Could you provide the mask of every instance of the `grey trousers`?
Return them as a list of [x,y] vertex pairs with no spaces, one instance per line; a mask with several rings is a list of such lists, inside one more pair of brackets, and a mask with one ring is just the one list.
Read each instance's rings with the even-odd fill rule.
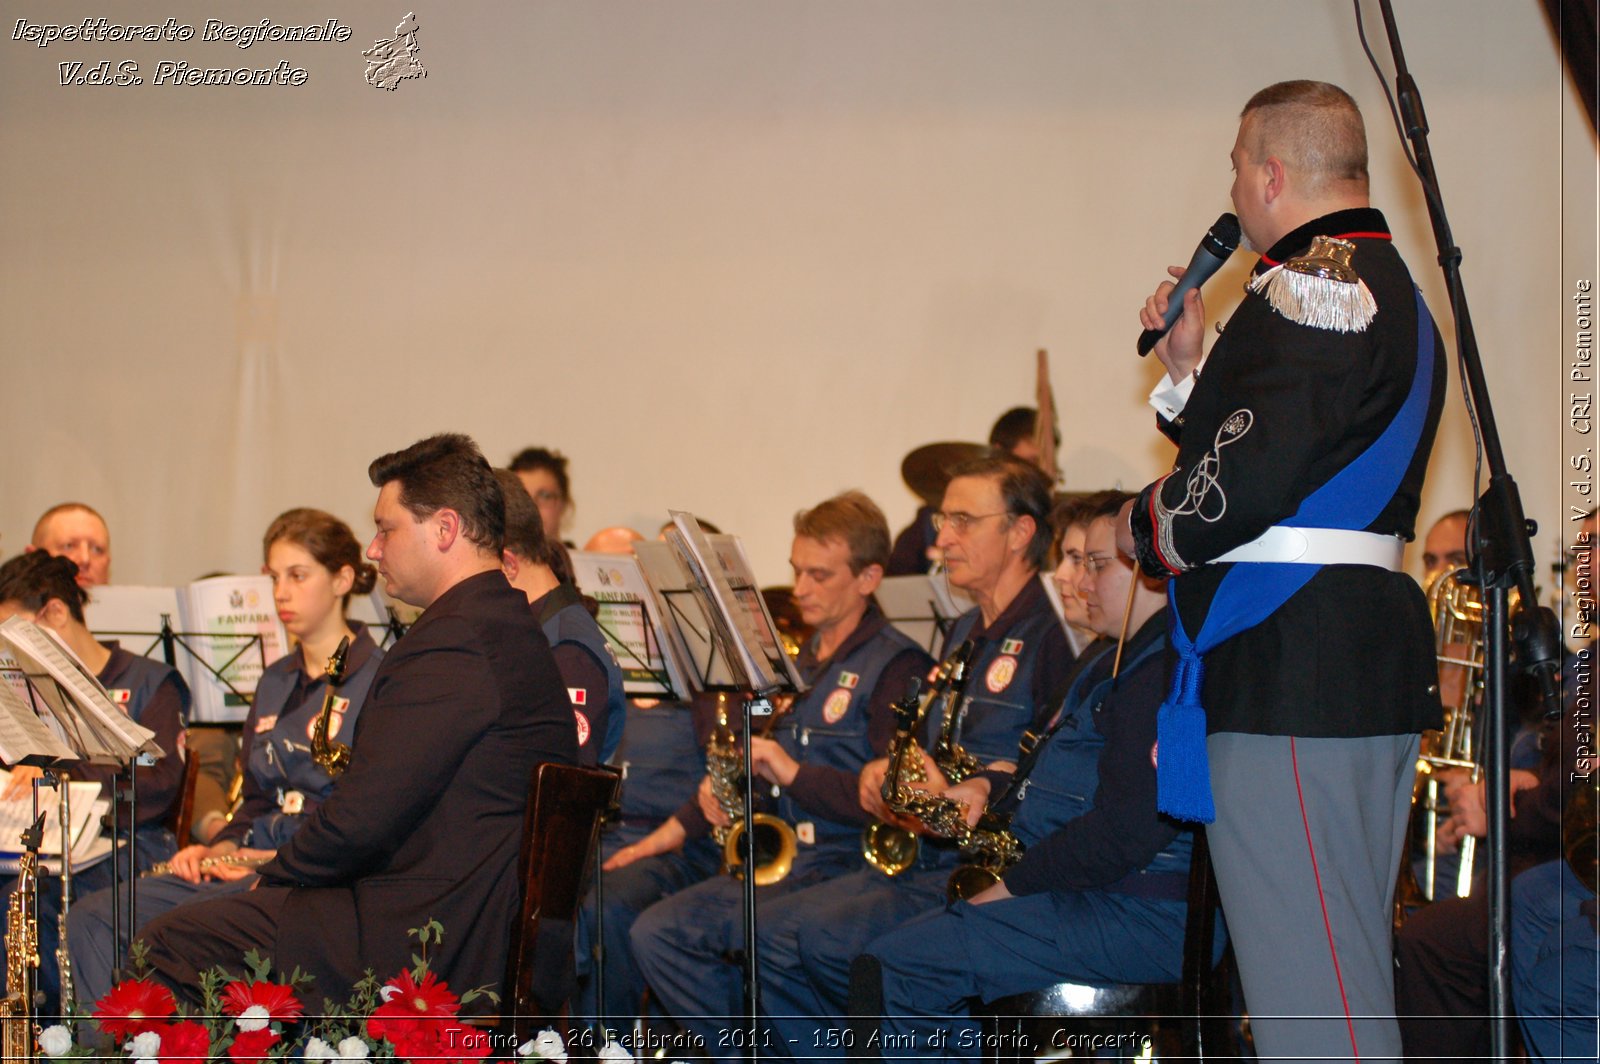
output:
[[1218,819],[1207,829],[1221,900],[1237,958],[1257,1053],[1262,1059],[1398,1061],[1402,1052],[1395,1014],[1391,909],[1399,862],[1405,841],[1419,736],[1407,735],[1336,739],[1219,733],[1209,736],[1208,749]]

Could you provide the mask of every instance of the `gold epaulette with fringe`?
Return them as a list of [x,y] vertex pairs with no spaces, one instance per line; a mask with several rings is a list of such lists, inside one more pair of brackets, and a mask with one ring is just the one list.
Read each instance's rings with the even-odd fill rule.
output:
[[1346,332],[1363,332],[1377,313],[1376,302],[1370,290],[1357,274],[1351,261],[1357,246],[1352,242],[1332,237],[1319,236],[1314,238],[1308,251],[1255,277],[1249,284],[1250,291],[1263,294],[1275,311],[1287,319],[1312,328]]

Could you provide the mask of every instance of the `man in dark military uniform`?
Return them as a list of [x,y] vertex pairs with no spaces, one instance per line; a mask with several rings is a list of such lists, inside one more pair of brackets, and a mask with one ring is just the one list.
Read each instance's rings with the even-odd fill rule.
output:
[[[1440,724],[1431,622],[1420,588],[1400,570],[1401,545],[1411,535],[1446,379],[1436,330],[1379,213],[1368,206],[1365,135],[1359,110],[1346,92],[1319,82],[1286,82],[1261,91],[1246,105],[1233,153],[1233,201],[1250,247],[1265,250],[1243,303],[1201,367],[1204,310],[1197,292],[1188,294],[1181,318],[1155,349],[1179,395],[1163,430],[1180,444],[1174,469],[1134,499],[1122,541],[1148,572],[1174,576],[1176,673],[1159,731],[1161,808],[1189,819],[1211,821],[1210,844],[1258,1048],[1262,1056],[1399,1058],[1401,1049],[1394,1016],[1390,905],[1405,834],[1419,732]],[[1146,303],[1140,321],[1158,329],[1172,286],[1164,283]]]

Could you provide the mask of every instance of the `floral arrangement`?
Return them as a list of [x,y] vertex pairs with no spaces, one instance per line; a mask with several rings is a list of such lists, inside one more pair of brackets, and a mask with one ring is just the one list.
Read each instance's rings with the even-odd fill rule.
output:
[[[460,1023],[460,1006],[484,996],[497,1004],[498,996],[480,988],[457,995],[429,969],[427,950],[442,941],[443,927],[432,921],[410,933],[421,945],[412,967],[381,983],[370,970],[343,1006],[330,1005],[321,1016],[307,1016],[301,996],[309,980],[297,969],[281,982],[271,981],[271,963],[253,951],[244,957],[247,971],[240,977],[214,967],[201,975],[202,1008],[196,1013],[177,1003],[171,991],[143,974],[122,981],[96,1003],[88,1017],[101,1037],[80,1039],[67,1023],[46,1027],[39,1035],[39,1052],[51,1060],[116,1057],[137,1064],[214,1061],[247,1064],[276,1060],[333,1061],[407,1061],[434,1064],[464,1064],[490,1055],[490,1032]],[[567,1064],[566,1046],[556,1031],[548,1030],[515,1049],[518,1059]],[[601,1051],[601,1058],[616,1064],[629,1064],[633,1056],[614,1042]],[[147,965],[137,942],[133,957],[134,971],[143,973]]]

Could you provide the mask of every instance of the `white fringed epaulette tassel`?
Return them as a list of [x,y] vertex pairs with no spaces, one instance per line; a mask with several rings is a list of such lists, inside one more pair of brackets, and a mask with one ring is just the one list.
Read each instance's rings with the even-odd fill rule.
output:
[[1365,330],[1377,313],[1376,300],[1350,264],[1355,245],[1335,238],[1316,237],[1307,255],[1294,258],[1253,278],[1249,286],[1251,292],[1263,294],[1275,311],[1287,319],[1312,328],[1344,332],[1360,332]]

